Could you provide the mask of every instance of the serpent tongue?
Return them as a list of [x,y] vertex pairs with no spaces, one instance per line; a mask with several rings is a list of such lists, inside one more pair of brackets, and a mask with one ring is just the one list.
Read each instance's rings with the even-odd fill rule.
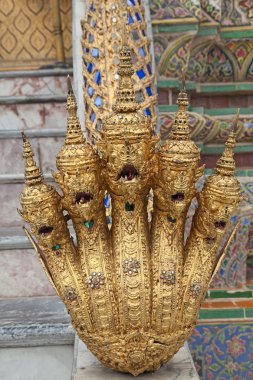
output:
[[76,203],[85,204],[92,200],[94,198],[88,193],[84,192],[80,192],[76,194]]
[[138,176],[138,172],[134,166],[130,164],[126,164],[128,165],[125,165],[120,173],[119,178],[124,178],[128,181],[130,181],[134,179],[134,178]]
[[39,234],[43,236],[41,237],[46,237],[50,235],[52,233],[53,229],[53,227],[48,226],[44,226],[39,229]]
[[225,229],[226,225],[226,222],[224,221],[216,221],[214,224],[216,228],[224,230],[222,229]]

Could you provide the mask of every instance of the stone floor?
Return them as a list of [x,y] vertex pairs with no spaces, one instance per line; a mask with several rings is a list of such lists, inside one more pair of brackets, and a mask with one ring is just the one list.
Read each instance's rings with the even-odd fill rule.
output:
[[33,347],[11,348],[6,348],[0,349],[0,379],[3,380],[70,380],[72,368],[73,354],[73,345],[66,345],[64,346],[55,346]]

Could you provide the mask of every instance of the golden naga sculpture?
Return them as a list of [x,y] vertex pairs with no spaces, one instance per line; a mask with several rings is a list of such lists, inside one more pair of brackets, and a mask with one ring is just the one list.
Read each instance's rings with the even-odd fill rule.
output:
[[[203,167],[199,167],[200,151],[190,137],[187,113],[188,100],[184,85],[178,97],[178,109],[172,132],[163,146],[157,146],[159,138],[153,136],[150,119],[139,109],[132,81],[133,69],[131,61],[131,49],[124,45],[120,54],[119,81],[112,113],[103,121],[102,138],[97,145],[98,152],[84,140],[78,118],[75,98],[70,85],[67,99],[68,121],[65,142],[57,156],[57,167],[60,172],[53,174],[62,191],[61,197],[51,186],[44,184],[42,175],[34,160],[30,144],[24,135],[25,187],[21,195],[21,215],[31,228],[31,233],[26,231],[50,280],[69,311],[74,326],[79,336],[103,364],[117,371],[128,372],[136,376],[146,371],[154,371],[174,355],[187,339],[196,323],[197,314],[211,280],[224,255],[224,251],[217,258],[217,249],[231,216],[241,199],[239,183],[235,177],[235,165],[233,157],[233,148],[235,144],[235,133],[231,131],[223,154],[217,163],[215,173],[208,178],[202,191],[196,192],[196,182],[203,172]],[[189,237],[185,244],[184,237],[186,215],[193,197],[198,198],[198,208],[195,213]],[[109,231],[106,221],[104,199],[106,190],[110,194],[112,202],[112,226]],[[153,188],[154,206],[151,227],[148,222],[147,207],[148,194]],[[68,232],[67,219],[72,221],[76,236],[76,244]]]

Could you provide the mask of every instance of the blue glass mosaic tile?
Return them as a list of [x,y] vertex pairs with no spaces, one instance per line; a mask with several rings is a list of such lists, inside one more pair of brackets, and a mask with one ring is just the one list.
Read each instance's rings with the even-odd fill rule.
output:
[[92,51],[92,56],[96,58],[99,56],[99,49],[97,48],[93,48]]
[[135,15],[138,22],[141,22],[141,18],[138,12],[135,12]]
[[98,96],[97,95],[94,101],[94,103],[97,107],[101,107],[102,105],[102,99]]
[[137,70],[137,72],[136,72],[139,78],[139,79],[143,79],[146,75],[143,69],[139,69],[141,70]]
[[88,88],[88,93],[91,98],[93,94],[93,89],[90,85]]
[[94,12],[95,8],[93,3],[91,3],[90,7],[90,11]]
[[139,52],[142,58],[146,57],[144,56],[146,55],[144,50],[143,47],[140,47],[139,50]]
[[94,37],[91,33],[89,36],[89,41],[91,44],[94,40]]
[[131,14],[129,13],[128,19],[128,23],[131,24],[134,22],[134,21]]
[[101,75],[100,71],[96,71],[94,75],[94,80],[97,85],[100,85],[101,83]]
[[95,119],[95,114],[93,111],[90,116],[90,119],[93,123]]
[[147,88],[146,86],[146,91],[148,95],[148,96],[152,96],[152,91],[149,85]]
[[144,110],[144,114],[147,116],[151,116],[151,113],[149,108],[147,108]]
[[135,1],[133,0],[127,0],[127,4],[130,6],[135,6]]
[[107,208],[109,208],[110,204],[110,200],[109,195],[107,192],[105,199],[104,200],[104,206]]
[[151,68],[149,64],[147,64],[147,69],[149,74],[152,75],[152,71]]
[[96,27],[97,24],[95,20],[92,21],[92,26],[95,27]]
[[93,69],[93,64],[90,62],[87,69],[89,73],[91,73]]
[[86,53],[89,53],[90,49],[88,48],[85,49]]
[[142,30],[142,34],[145,38],[146,34],[145,30]]

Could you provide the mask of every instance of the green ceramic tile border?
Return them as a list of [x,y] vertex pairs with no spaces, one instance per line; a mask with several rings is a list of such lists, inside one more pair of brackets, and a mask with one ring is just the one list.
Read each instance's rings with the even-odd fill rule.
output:
[[[198,91],[198,93],[227,93],[245,91],[252,91],[253,89],[253,83],[232,83],[230,84],[199,84]],[[177,79],[173,79],[167,80],[168,79],[160,80],[162,79],[158,80],[158,89],[161,88],[175,88],[179,89],[179,82]],[[196,90],[196,83],[191,81],[186,83],[186,89],[189,90]]]
[[174,33],[192,31],[198,31],[198,24],[180,24],[174,25],[164,24],[157,24],[152,26],[153,32],[154,33],[160,33],[167,32]]
[[222,31],[220,33],[221,38],[224,39],[229,38],[227,39],[234,38],[244,38],[253,37],[253,29],[247,29],[249,30],[244,30]]
[[248,318],[252,318],[253,316],[253,309],[251,308],[247,308],[243,309],[245,310],[245,317]]
[[210,36],[217,35],[218,33],[218,28],[214,26],[215,27],[203,27],[201,25],[198,31],[198,34],[196,35],[201,36]]
[[[172,79],[168,80],[164,79],[166,80],[158,80],[157,85],[158,88],[175,88],[179,89],[180,87],[180,83],[178,79]],[[188,81],[186,84],[186,89],[189,90],[195,90],[196,88],[196,83],[191,81]]]
[[[241,177],[253,177],[253,171],[252,169],[246,170],[242,170],[238,169],[237,171],[236,169],[236,176]],[[205,169],[205,175],[209,175],[213,174],[213,170],[211,169]],[[253,286],[252,287],[253,289]]]
[[228,320],[236,318],[244,318],[245,316],[244,310],[243,308],[239,308],[237,309],[201,309],[199,313],[198,319],[202,320],[205,319],[228,319]]
[[[159,112],[176,112],[178,110],[178,106],[175,104],[171,105],[160,105],[158,106]],[[203,114],[204,112],[204,108],[202,107],[193,107],[189,106],[188,109],[191,112],[195,112],[199,114]]]
[[[237,111],[239,109],[234,107],[210,109],[206,109],[203,107],[192,107],[191,104],[188,108],[189,111],[204,114],[211,116],[221,116],[234,115]],[[168,105],[164,104],[166,105],[159,105],[158,107],[160,112],[176,112],[174,111],[178,109],[178,106],[174,104],[172,105]],[[253,115],[253,107],[246,107],[244,108],[240,108],[240,115]]]
[[246,91],[252,91],[253,87],[253,83],[236,83],[232,84],[221,84],[223,85],[215,84],[203,84],[199,86],[199,92],[202,93],[216,93],[227,92]]
[[[202,146],[201,149],[201,153],[204,154],[221,154],[224,150],[224,146]],[[237,153],[249,153],[253,152],[253,144],[248,144],[250,145],[236,145],[234,149],[234,152]],[[253,161],[253,156],[252,159]]]
[[230,290],[220,289],[214,290],[212,289],[208,291],[206,295],[206,299],[210,299],[231,298],[252,298],[253,296],[253,292],[251,289],[239,290]]

